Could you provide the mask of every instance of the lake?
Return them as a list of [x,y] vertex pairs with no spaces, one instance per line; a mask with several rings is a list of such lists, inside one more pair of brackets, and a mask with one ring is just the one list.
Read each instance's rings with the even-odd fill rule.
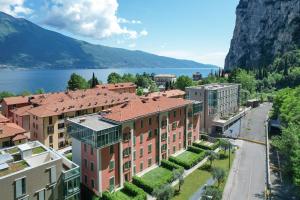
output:
[[155,68],[121,68],[111,69],[76,69],[58,70],[54,69],[48,70],[49,69],[37,70],[0,70],[0,91],[8,91],[16,93],[19,93],[23,91],[29,91],[33,92],[38,89],[43,88],[47,92],[61,91],[65,90],[68,81],[70,76],[73,72],[79,74],[88,80],[92,77],[93,71],[98,79],[105,83],[108,75],[112,72],[116,72],[120,74],[129,73],[133,74],[146,72],[147,73],[163,74],[168,73],[175,74],[178,76],[182,75],[186,75],[192,77],[192,73],[199,72],[205,77],[212,71],[216,70],[216,68]]

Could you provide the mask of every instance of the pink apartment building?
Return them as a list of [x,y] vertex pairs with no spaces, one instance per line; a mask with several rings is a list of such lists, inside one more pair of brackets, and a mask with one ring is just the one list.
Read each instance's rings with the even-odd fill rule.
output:
[[199,140],[199,132],[200,116],[199,103],[179,98],[169,98],[161,96],[162,97],[142,98],[132,100],[97,114],[87,115],[67,120],[68,126],[68,132],[72,139],[73,161],[81,167],[81,183],[98,195],[107,190],[112,191],[123,186],[124,181],[131,181],[132,176],[141,174],[150,169],[149,168],[160,164],[161,159],[166,159],[171,155],[184,150],[194,141]]

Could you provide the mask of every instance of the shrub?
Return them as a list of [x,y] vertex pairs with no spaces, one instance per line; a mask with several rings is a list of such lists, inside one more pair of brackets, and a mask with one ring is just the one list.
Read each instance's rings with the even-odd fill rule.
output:
[[193,146],[206,150],[213,150],[217,149],[220,145],[220,143],[218,139],[212,146],[207,146],[203,144],[199,143],[195,143],[194,141]]
[[198,163],[202,160],[203,160],[205,156],[205,152],[204,152],[197,154],[195,152],[195,156],[190,158],[189,159],[184,161],[181,159],[177,157],[172,157],[174,156],[169,157],[169,159],[170,161],[175,163],[179,165],[184,167],[185,169],[189,169],[196,165]]
[[133,176],[132,179],[132,183],[141,188],[145,191],[150,194],[152,193],[154,189],[154,185],[147,182],[142,179],[141,177]]
[[161,162],[161,166],[165,168],[171,170],[169,171],[177,170],[182,173],[183,173],[184,169],[183,167],[179,165],[174,163],[167,160],[162,160]]
[[121,190],[125,191],[123,192],[129,195],[130,196],[134,196],[133,200],[146,200],[147,198],[147,196],[145,192],[141,189],[135,185],[131,183],[127,182],[124,183],[124,188]]
[[199,154],[205,151],[205,150],[198,147],[192,146],[188,146],[188,151],[189,151]]
[[101,200],[118,200],[118,198],[116,197],[111,193],[107,191],[106,191],[102,193],[102,197]]

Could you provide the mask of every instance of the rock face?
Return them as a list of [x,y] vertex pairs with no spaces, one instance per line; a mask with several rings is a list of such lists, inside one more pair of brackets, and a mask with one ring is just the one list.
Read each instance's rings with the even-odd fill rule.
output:
[[240,0],[236,10],[236,24],[229,52],[226,57],[225,64],[225,69],[229,70],[236,67],[249,68],[254,68],[267,66],[272,63],[275,57],[292,49],[299,48],[300,46],[300,0]]

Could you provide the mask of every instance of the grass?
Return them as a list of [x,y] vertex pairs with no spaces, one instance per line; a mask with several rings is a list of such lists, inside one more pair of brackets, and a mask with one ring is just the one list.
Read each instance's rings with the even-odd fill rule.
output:
[[6,150],[7,153],[12,154],[17,153],[19,151],[17,147],[16,147]]
[[152,170],[141,177],[144,181],[150,183],[156,187],[160,187],[161,185],[165,184],[161,177],[169,176],[172,175],[172,171],[171,171],[167,169],[162,167],[159,167]]
[[116,192],[115,191],[114,196],[118,199],[126,200],[130,200],[134,197],[129,196],[127,193],[125,193],[121,190]]
[[43,152],[46,150],[42,147],[40,146],[38,147],[34,147],[36,148],[32,149],[32,154],[38,154]]
[[186,151],[182,153],[175,157],[183,161],[184,162],[188,163],[188,161],[189,163],[191,159],[193,160],[198,158],[199,155],[193,152],[189,151]]
[[9,166],[9,168],[2,170],[0,170],[0,177],[12,173],[19,171],[27,167],[28,167],[28,165],[25,161],[21,161],[21,162],[14,163],[10,163]]
[[[177,200],[188,199],[202,186],[207,182],[207,180],[211,178],[212,176],[210,172],[206,170],[202,170],[201,167],[200,167],[189,175],[184,179],[184,183],[181,187],[181,189],[180,193],[173,197],[173,200]],[[229,159],[228,157],[224,159],[215,160],[212,167],[219,167],[224,169],[228,176],[229,171],[228,166],[229,168]],[[225,179],[224,183],[220,184],[219,188],[222,192],[224,188],[226,183]],[[231,163],[233,162],[235,154],[231,154]],[[174,189],[178,189],[178,185],[176,185]]]
[[71,161],[72,161],[72,153],[68,153],[68,155],[67,153],[65,157]]

